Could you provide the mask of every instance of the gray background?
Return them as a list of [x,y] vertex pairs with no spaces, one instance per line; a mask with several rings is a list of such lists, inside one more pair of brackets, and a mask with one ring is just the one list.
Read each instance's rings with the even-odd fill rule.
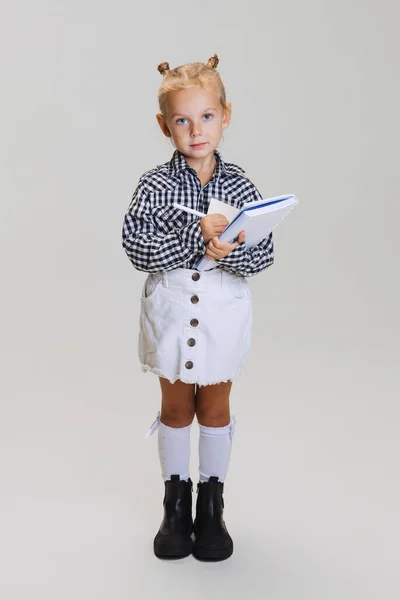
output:
[[[71,599],[222,597],[319,600],[396,598],[400,592],[398,568],[399,512],[399,230],[398,5],[394,1],[178,2],[97,2],[86,0],[19,2],[2,3],[1,60],[1,422],[0,590],[3,599]],[[160,395],[156,376],[142,373],[137,357],[139,294],[145,275],[133,269],[120,245],[122,219],[141,173],[170,158],[172,149],[155,124],[158,64],[166,59],[172,66],[206,58],[216,51],[220,57],[220,68],[233,108],[233,120],[221,149],[226,160],[242,165],[265,196],[293,192],[301,202],[275,233],[276,263],[270,270],[249,280],[254,298],[254,337],[246,371],[233,386],[232,405],[238,424],[226,489],[226,520],[237,547],[231,560],[218,564],[200,564],[191,557],[179,562],[161,563],[152,554],[152,541],[162,517],[162,488],[155,436],[145,441],[143,437],[158,411]],[[192,478],[197,481],[197,423],[193,427]]]

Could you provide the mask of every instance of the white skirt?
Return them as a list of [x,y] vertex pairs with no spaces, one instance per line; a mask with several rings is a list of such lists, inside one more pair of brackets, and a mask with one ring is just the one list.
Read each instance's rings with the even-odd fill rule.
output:
[[244,360],[251,343],[252,315],[252,297],[247,279],[219,269],[200,272],[192,269],[178,268],[171,271],[149,274],[142,289],[139,340],[139,356],[143,371],[150,371],[168,380],[173,383],[178,380],[203,386],[231,381],[242,373],[244,366]]

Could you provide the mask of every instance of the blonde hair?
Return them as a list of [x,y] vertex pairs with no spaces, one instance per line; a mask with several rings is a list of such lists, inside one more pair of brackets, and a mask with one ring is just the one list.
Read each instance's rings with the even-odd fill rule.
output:
[[158,99],[161,113],[164,114],[165,110],[167,96],[169,92],[176,91],[197,85],[204,85],[208,83],[212,83],[216,84],[219,97],[222,107],[226,109],[226,94],[224,86],[217,68],[219,61],[219,57],[215,54],[208,60],[207,64],[199,62],[191,63],[187,63],[170,70],[169,62],[163,62],[158,67],[158,71],[162,74],[163,78],[158,94]]

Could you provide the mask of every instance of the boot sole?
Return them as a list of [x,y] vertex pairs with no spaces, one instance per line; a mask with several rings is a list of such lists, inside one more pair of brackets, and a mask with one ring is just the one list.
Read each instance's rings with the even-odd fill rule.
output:
[[220,561],[225,560],[230,557],[233,553],[233,543],[232,545],[222,549],[219,549],[214,547],[201,544],[196,544],[196,540],[193,546],[193,550],[192,552],[193,556],[199,560],[208,561]]
[[175,559],[184,558],[192,554],[193,546],[193,541],[190,539],[185,542],[180,543],[175,545],[159,543],[154,542],[154,553],[158,558],[167,559]]

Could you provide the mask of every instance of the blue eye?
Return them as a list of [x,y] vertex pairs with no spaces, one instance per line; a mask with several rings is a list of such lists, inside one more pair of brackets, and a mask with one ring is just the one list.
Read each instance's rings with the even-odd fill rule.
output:
[[184,118],[180,118],[175,122],[178,124],[186,124],[184,123],[188,120]]
[[204,115],[204,119],[207,120],[211,120],[213,117],[213,115],[209,113],[208,113]]

